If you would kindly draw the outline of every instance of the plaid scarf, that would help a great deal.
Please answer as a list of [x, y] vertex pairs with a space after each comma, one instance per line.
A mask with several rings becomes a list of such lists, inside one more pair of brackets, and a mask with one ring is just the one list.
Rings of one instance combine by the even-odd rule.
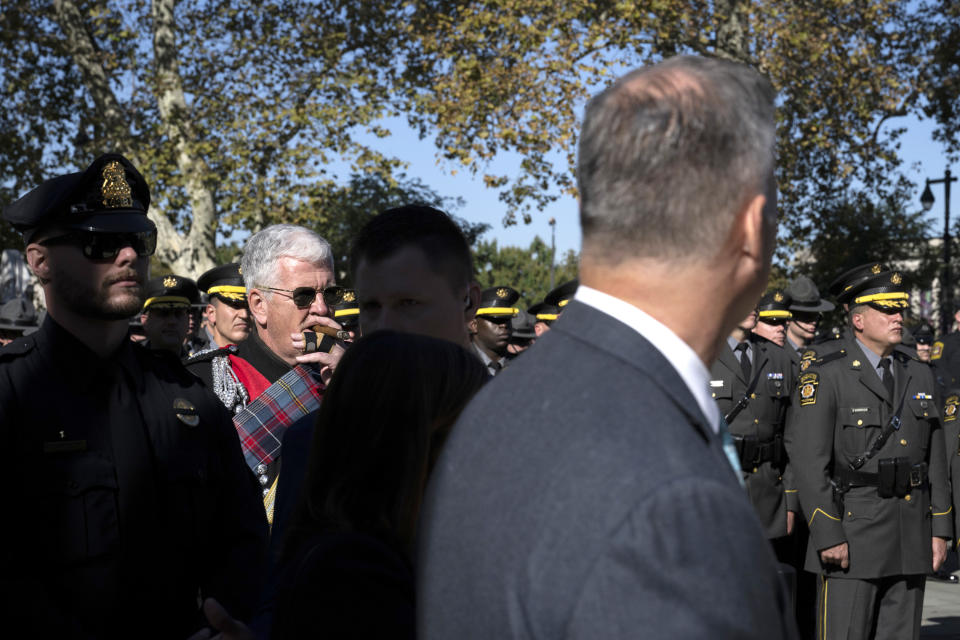
[[254, 471], [259, 464], [269, 464], [280, 455], [281, 442], [287, 427], [305, 415], [319, 409], [324, 387], [320, 380], [319, 372], [311, 368], [298, 365], [281, 377], [233, 418], [234, 424], [240, 438], [244, 456], [249, 467]]

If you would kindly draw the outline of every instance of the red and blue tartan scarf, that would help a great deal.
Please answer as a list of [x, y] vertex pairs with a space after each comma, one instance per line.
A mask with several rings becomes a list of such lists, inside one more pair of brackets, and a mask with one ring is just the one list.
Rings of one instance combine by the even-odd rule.
[[240, 438], [245, 459], [249, 467], [254, 470], [261, 464], [269, 464], [279, 456], [283, 435], [290, 425], [305, 415], [319, 408], [324, 388], [318, 370], [298, 365], [281, 377], [234, 417], [233, 422]]

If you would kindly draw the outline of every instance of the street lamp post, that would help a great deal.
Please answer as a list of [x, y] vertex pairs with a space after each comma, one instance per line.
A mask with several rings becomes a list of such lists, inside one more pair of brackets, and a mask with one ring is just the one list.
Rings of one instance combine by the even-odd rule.
[[943, 336], [950, 331], [953, 314], [952, 301], [952, 291], [950, 267], [951, 254], [949, 221], [950, 215], [950, 188], [951, 182], [956, 182], [958, 178], [952, 177], [948, 166], [942, 179], [926, 179], [926, 184], [920, 200], [925, 211], [930, 211], [934, 203], [935, 199], [930, 187], [931, 184], [944, 184], [945, 198], [945, 218], [943, 236], [943, 262], [940, 293], [940, 332]]
[[552, 216], [549, 220], [549, 224], [551, 227], [551, 254], [550, 277], [550, 290], [553, 290], [555, 286], [554, 278], [555, 278], [555, 232], [556, 220]]

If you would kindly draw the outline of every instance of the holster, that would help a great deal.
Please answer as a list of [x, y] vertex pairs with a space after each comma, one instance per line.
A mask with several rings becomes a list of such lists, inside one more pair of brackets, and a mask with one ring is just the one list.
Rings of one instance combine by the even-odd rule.
[[835, 479], [831, 479], [832, 493], [832, 500], [837, 513], [843, 514], [844, 510], [844, 498], [847, 491], [849, 491], [850, 486], [841, 480]]

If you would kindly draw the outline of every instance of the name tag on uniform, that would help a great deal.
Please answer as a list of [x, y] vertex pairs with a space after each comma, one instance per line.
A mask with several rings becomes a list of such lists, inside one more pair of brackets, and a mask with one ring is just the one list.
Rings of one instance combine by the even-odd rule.
[[44, 442], [43, 447], [44, 453], [52, 454], [55, 453], [64, 453], [81, 452], [87, 450], [87, 444], [86, 440], [61, 440], [57, 441], [52, 441]]
[[870, 409], [869, 407], [855, 407], [851, 408], [851, 413], [855, 414], [860, 413], [869, 413]]
[[712, 388], [723, 387], [725, 381], [721, 380], [711, 380], [710, 383], [710, 387]]

